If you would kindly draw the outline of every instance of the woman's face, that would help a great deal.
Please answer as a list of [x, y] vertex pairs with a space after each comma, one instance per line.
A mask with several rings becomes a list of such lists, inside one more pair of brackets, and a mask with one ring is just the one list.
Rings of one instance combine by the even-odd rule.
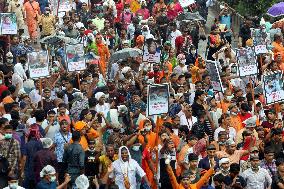
[[129, 155], [127, 150], [126, 149], [122, 149], [121, 152], [121, 157], [124, 162], [128, 161], [129, 159]]

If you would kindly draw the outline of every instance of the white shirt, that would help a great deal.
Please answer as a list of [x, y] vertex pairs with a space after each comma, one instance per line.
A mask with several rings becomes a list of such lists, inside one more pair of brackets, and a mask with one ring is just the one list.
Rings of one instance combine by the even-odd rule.
[[12, 114], [5, 114], [1, 117], [8, 119], [8, 121], [11, 121], [12, 120], [11, 115]]
[[[233, 140], [234, 142], [236, 138], [236, 131], [233, 127], [229, 127], [229, 139]], [[214, 140], [217, 141], [218, 141], [218, 136], [219, 132], [223, 131], [227, 131], [223, 128], [221, 127], [219, 127], [215, 130], [214, 135]]]
[[247, 183], [247, 189], [265, 189], [271, 186], [272, 182], [272, 179], [269, 174], [267, 170], [263, 168], [259, 168], [258, 172], [254, 172], [250, 167], [249, 169], [245, 170], [241, 175], [245, 180]]
[[170, 34], [169, 39], [171, 43], [171, 45], [174, 49], [175, 47], [175, 41], [177, 37], [182, 35], [182, 33], [178, 30], [174, 31], [173, 30]]
[[95, 111], [98, 112], [102, 112], [106, 118], [107, 116], [108, 111], [109, 113], [110, 108], [110, 104], [108, 103], [104, 103], [103, 105], [97, 104], [95, 107]]
[[[54, 125], [50, 126], [48, 131], [45, 136], [47, 138], [49, 138], [53, 140], [55, 135], [55, 133], [56, 133], [60, 130], [60, 126], [58, 122], [59, 121], [55, 121]], [[44, 130], [46, 129], [49, 124], [48, 120], [46, 118], [42, 123], [41, 125]]]
[[[24, 188], [20, 186], [19, 186], [15, 189], [26, 189]], [[4, 188], [2, 189], [10, 189], [10, 187], [8, 186]]]
[[118, 185], [119, 189], [126, 189], [124, 185], [124, 173], [127, 173], [127, 175], [130, 185], [130, 189], [136, 189], [137, 185], [136, 180], [136, 174], [140, 176], [141, 178], [145, 176], [146, 174], [144, 171], [135, 160], [131, 159], [130, 158], [129, 163], [122, 163], [121, 160], [117, 160], [112, 163], [113, 169], [114, 169], [113, 173], [108, 177], [113, 178], [115, 178], [115, 184]]
[[190, 131], [192, 127], [193, 124], [197, 122], [197, 118], [193, 116], [192, 115], [191, 119], [186, 118], [185, 114], [182, 114], [180, 117], [180, 125], [187, 125], [189, 130]]

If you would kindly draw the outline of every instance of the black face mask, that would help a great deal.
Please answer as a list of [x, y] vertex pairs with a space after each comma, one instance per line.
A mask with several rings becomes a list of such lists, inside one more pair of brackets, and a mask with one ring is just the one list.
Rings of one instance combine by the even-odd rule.
[[19, 61], [21, 64], [25, 64], [26, 62], [26, 60], [24, 59], [20, 59]]
[[222, 185], [217, 185], [219, 186], [215, 186], [215, 189], [222, 189]]

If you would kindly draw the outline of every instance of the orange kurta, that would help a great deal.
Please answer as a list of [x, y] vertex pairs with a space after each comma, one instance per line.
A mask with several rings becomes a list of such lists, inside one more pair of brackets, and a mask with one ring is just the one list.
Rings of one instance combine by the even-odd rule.
[[273, 49], [273, 53], [277, 54], [276, 53], [278, 52], [281, 53], [282, 59], [283, 62], [284, 60], [284, 49], [283, 45], [276, 42], [273, 42], [272, 45], [274, 48]]
[[97, 44], [98, 52], [98, 54], [100, 58], [100, 63], [99, 63], [101, 71], [102, 71], [102, 74], [105, 78], [107, 66], [107, 61], [109, 60], [110, 56], [109, 50], [107, 46], [102, 43], [101, 44]]
[[236, 115], [237, 116], [230, 116], [230, 126], [231, 126], [236, 129], [236, 132], [240, 131], [243, 127], [242, 124], [240, 117]]
[[26, 15], [26, 23], [28, 27], [28, 31], [31, 38], [34, 39], [37, 37], [37, 30], [38, 26], [37, 19], [39, 17], [40, 11], [39, 3], [35, 1], [31, 2], [29, 1], [24, 4], [24, 8]]

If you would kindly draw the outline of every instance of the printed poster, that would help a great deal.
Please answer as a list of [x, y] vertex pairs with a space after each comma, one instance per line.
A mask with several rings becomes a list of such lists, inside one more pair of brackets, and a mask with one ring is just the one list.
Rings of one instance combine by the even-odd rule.
[[237, 49], [236, 51], [237, 63], [239, 72], [239, 76], [242, 77], [256, 75], [258, 72], [256, 56], [254, 49], [250, 47], [246, 47], [248, 48]]
[[1, 27], [0, 35], [11, 34], [17, 34], [17, 21], [16, 14], [14, 13], [0, 13], [0, 29]]
[[278, 71], [267, 75], [263, 75], [263, 89], [266, 102], [267, 105], [273, 104], [284, 100], [284, 88], [283, 77], [283, 73], [282, 71]]
[[211, 83], [213, 87], [213, 90], [216, 91], [220, 92], [224, 92], [224, 91], [221, 80], [219, 72], [217, 65], [217, 62], [215, 61], [206, 60], [206, 69], [209, 73], [208, 74], [210, 75], [211, 79]]
[[38, 78], [45, 77], [49, 76], [49, 60], [48, 51], [35, 51], [27, 54], [28, 66], [31, 79], [32, 78]]
[[86, 68], [86, 63], [84, 55], [84, 45], [80, 43], [79, 44], [73, 45], [66, 45], [66, 59], [68, 70], [68, 71], [72, 72], [74, 71], [78, 71], [85, 70]]
[[157, 43], [155, 41], [151, 40], [152, 41], [145, 42], [143, 49], [143, 62], [154, 63], [160, 63], [161, 59], [161, 51], [160, 47], [158, 47]]
[[184, 7], [188, 7], [190, 5], [195, 3], [195, 0], [179, 0], [181, 6]]
[[270, 44], [270, 34], [265, 31], [267, 30], [263, 29], [259, 29], [251, 28], [251, 34], [253, 41], [254, 46], [255, 48], [255, 52], [257, 55], [260, 54], [268, 53], [267, 45]]
[[168, 113], [169, 107], [169, 85], [167, 84], [155, 84], [151, 85], [148, 85], [148, 89], [147, 106], [147, 114], [148, 116], [155, 115], [159, 115]]

